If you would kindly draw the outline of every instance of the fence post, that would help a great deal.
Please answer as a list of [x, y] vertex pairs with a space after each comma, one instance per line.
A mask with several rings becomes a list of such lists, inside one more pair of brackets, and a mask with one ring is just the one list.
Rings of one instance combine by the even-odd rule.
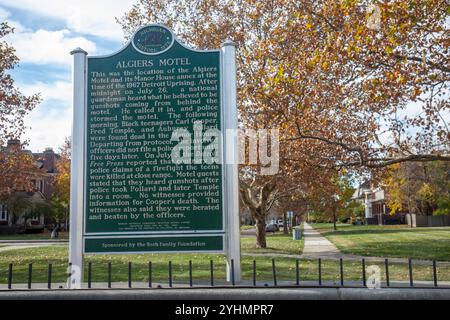
[[390, 285], [389, 269], [389, 265], [387, 257], [385, 260], [385, 264], [386, 280], [386, 284], [388, 288]]
[[52, 266], [51, 262], [48, 266], [48, 289], [51, 289], [52, 279]]
[[366, 275], [365, 263], [365, 259], [363, 257], [362, 259], [362, 272], [363, 282], [363, 286], [365, 287], [367, 286]]
[[433, 260], [433, 278], [434, 286], [436, 287], [438, 286], [437, 279], [437, 269], [436, 260]]
[[257, 277], [256, 270], [256, 260], [253, 260], [253, 286], [256, 286], [256, 275]]
[[318, 278], [319, 286], [323, 285], [322, 284], [322, 273], [321, 258], [318, 258]]
[[92, 279], [92, 263], [93, 262], [89, 261], [88, 266], [88, 289], [92, 288], [91, 287]]
[[8, 267], [8, 289], [11, 289], [12, 287], [12, 277], [13, 269], [13, 265], [10, 263]]
[[277, 278], [276, 271], [275, 260], [276, 259], [272, 258], [272, 268], [273, 276], [274, 286], [277, 286]]
[[28, 289], [31, 289], [32, 279], [32, 263], [29, 263], [28, 270]]
[[169, 268], [169, 287], [172, 287], [172, 263], [173, 262], [169, 261], [169, 266], [168, 264]]
[[210, 282], [211, 286], [214, 286], [214, 264], [212, 258], [210, 261]]
[[192, 262], [193, 261], [189, 260], [189, 284], [191, 288], [193, 286], [192, 271]]
[[150, 289], [152, 286], [152, 263], [151, 260], [148, 264], [148, 278], [149, 276], [148, 285]]
[[128, 287], [131, 288], [132, 288], [132, 264], [131, 260], [128, 264]]
[[112, 276], [112, 263], [110, 262], [108, 262], [108, 288], [111, 288]]
[[412, 263], [412, 259], [408, 259], [408, 262], [409, 276], [410, 285], [412, 288], [413, 284], [413, 276]]

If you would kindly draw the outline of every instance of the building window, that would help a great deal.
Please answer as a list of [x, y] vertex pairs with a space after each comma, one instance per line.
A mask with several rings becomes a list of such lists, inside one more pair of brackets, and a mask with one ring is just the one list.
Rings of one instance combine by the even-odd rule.
[[0, 221], [8, 221], [8, 214], [7, 210], [6, 205], [2, 204], [0, 210], [1, 208], [0, 215]]
[[38, 191], [42, 193], [44, 192], [44, 181], [39, 179], [35, 181], [35, 187], [36, 191]]

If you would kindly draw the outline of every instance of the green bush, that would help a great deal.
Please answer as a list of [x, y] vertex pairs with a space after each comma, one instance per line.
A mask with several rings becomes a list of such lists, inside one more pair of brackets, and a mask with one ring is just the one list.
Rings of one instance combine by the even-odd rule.
[[350, 222], [351, 221], [351, 217], [341, 217], [337, 220], [341, 223], [344, 223], [345, 224]]
[[438, 207], [433, 213], [433, 215], [449, 215], [450, 213], [450, 197], [446, 197], [444, 198], [440, 198], [438, 201]]

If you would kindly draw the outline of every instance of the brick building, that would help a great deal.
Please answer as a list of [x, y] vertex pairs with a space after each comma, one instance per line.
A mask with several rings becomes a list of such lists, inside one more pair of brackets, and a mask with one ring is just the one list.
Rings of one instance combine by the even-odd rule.
[[[53, 191], [52, 182], [57, 171], [56, 166], [56, 162], [60, 157], [54, 152], [52, 148], [46, 148], [44, 152], [38, 153], [33, 153], [29, 150], [23, 150], [22, 152], [32, 155], [35, 161], [36, 166], [38, 169], [36, 173], [30, 174], [29, 180], [30, 179], [34, 187], [33, 191], [19, 191], [15, 193], [18, 194], [33, 204], [42, 203], [49, 203], [51, 199]], [[25, 219], [26, 213], [25, 209], [24, 212], [17, 217], [16, 216], [15, 226], [23, 226], [25, 230], [43, 230], [45, 226], [45, 218], [46, 214], [41, 213], [40, 215]], [[12, 218], [8, 211], [8, 206], [4, 203], [0, 203], [0, 227], [4, 229], [8, 229], [8, 227], [12, 227], [13, 223]], [[9, 140], [6, 147], [2, 147], [1, 153], [6, 149], [16, 147], [20, 147], [20, 140]]]

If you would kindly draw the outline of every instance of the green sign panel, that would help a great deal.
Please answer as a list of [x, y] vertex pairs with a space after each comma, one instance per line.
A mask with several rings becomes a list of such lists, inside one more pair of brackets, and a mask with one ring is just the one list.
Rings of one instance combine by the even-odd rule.
[[[209, 132], [221, 129], [221, 107], [220, 54], [219, 50], [199, 51], [189, 49], [179, 43], [167, 28], [156, 24], [139, 29], [127, 46], [117, 53], [109, 56], [87, 57], [86, 162], [84, 235], [92, 237], [109, 235], [128, 236], [119, 241], [128, 241], [137, 235], [172, 234], [181, 233], [187, 235], [197, 233], [224, 234], [224, 221], [222, 191], [222, 167], [217, 161], [203, 161], [203, 156], [219, 157], [220, 152]], [[99, 243], [108, 242], [114, 238], [96, 240], [91, 238], [85, 240], [86, 252], [104, 251]], [[204, 248], [222, 250], [222, 246], [217, 246], [214, 241], [206, 244]], [[137, 251], [165, 251], [149, 246], [143, 247]]]
[[91, 238], [86, 238], [85, 243], [85, 253], [110, 253], [133, 252], [176, 252], [219, 251], [223, 251], [224, 247], [224, 237], [220, 235], [209, 235], [205, 236], [156, 236], [152, 237], [112, 238], [105, 238], [101, 237]]

